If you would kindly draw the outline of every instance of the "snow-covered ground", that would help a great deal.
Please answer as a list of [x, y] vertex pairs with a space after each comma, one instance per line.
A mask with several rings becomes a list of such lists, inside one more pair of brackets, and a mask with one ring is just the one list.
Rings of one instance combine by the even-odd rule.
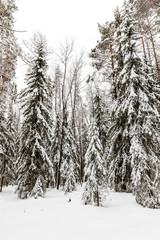
[[110, 192], [104, 207], [86, 206], [81, 204], [82, 189], [80, 188], [75, 192], [71, 194], [71, 202], [68, 202], [68, 198], [60, 191], [49, 189], [45, 197], [45, 198], [21, 200], [14, 194], [14, 188], [12, 187], [5, 188], [1, 194], [0, 192], [0, 240], [104, 240], [160, 240], [160, 209], [156, 210], [144, 208], [138, 205], [131, 194]]

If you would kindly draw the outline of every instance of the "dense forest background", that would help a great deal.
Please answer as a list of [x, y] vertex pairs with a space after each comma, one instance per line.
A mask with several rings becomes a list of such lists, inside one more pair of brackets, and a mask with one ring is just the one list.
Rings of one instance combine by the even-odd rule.
[[[74, 191], [78, 185], [84, 184], [84, 189], [82, 200], [84, 204], [102, 205], [109, 188], [119, 192], [132, 192], [135, 196], [137, 202], [145, 207], [154, 208], [159, 207], [160, 177], [160, 77], [160, 47], [159, 43], [160, 31], [160, 1], [155, 0], [151, 1], [129, 0], [124, 2], [123, 7], [114, 11], [114, 21], [97, 25], [102, 39], [92, 46], [89, 55], [93, 69], [93, 73], [84, 78], [85, 61], [83, 52], [77, 57], [74, 53], [74, 42], [67, 40], [56, 52], [57, 61], [53, 69], [49, 69], [47, 61], [51, 51], [47, 44], [47, 40], [42, 33], [35, 33], [32, 39], [24, 43], [27, 52], [22, 51], [22, 46], [18, 45], [15, 37], [14, 20], [14, 12], [18, 10], [14, 0], [0, 0], [0, 7], [0, 192], [7, 185], [16, 185], [16, 192], [20, 198], [43, 197], [48, 187], [63, 189], [65, 194]], [[15, 78], [18, 57], [22, 59], [27, 68], [25, 80], [27, 86], [18, 94]]]

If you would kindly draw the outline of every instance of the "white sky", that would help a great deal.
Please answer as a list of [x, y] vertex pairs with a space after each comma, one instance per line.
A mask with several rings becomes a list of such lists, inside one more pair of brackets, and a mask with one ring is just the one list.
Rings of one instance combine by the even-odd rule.
[[97, 41], [100, 37], [98, 30], [97, 23], [103, 24], [108, 20], [113, 19], [113, 11], [117, 6], [121, 6], [124, 0], [44, 0], [17, 0], [16, 2], [19, 9], [15, 16], [16, 20], [15, 26], [16, 30], [26, 30], [26, 33], [17, 33], [17, 37], [20, 44], [22, 40], [29, 40], [32, 36], [34, 32], [39, 31], [43, 33], [46, 37], [50, 46], [55, 50], [58, 46], [59, 42], [63, 42], [64, 39], [75, 39], [76, 47], [89, 53], [91, 49], [95, 47]]
[[116, 6], [121, 6], [124, 0], [44, 0], [17, 0], [17, 3], [19, 10], [16, 15], [16, 29], [21, 30], [26, 30], [28, 33], [19, 33], [18, 36], [22, 39], [26, 39], [32, 36], [35, 31], [41, 31], [48, 38], [49, 44], [53, 46], [59, 44], [57, 43], [65, 38], [74, 38], [79, 46], [88, 50], [93, 47], [94, 47], [99, 37], [97, 23], [103, 24], [107, 20], [112, 19], [113, 15], [113, 11]]

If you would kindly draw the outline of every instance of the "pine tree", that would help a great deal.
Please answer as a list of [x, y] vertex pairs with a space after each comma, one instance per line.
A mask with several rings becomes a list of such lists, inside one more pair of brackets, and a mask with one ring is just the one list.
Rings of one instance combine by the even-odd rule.
[[90, 204], [94, 204], [98, 206], [102, 205], [104, 197], [103, 191], [105, 186], [106, 170], [105, 161], [104, 163], [103, 154], [103, 150], [102, 145], [99, 139], [99, 135], [98, 130], [96, 126], [95, 120], [93, 119], [91, 124], [90, 135], [90, 142], [86, 153], [85, 156], [86, 163], [85, 168], [85, 175], [86, 181], [84, 191], [82, 198], [82, 202], [83, 201], [85, 205]]
[[43, 35], [39, 34], [35, 34], [32, 42], [33, 46], [32, 52], [34, 53], [33, 59], [31, 63], [31, 67], [29, 67], [27, 76], [26, 77], [26, 82], [27, 86], [21, 94], [23, 114], [23, 119], [21, 137], [21, 146], [19, 162], [18, 181], [17, 193], [20, 198], [26, 198], [32, 196], [38, 197], [44, 195], [48, 182], [53, 181], [54, 175], [53, 170], [53, 166], [49, 157], [49, 146], [51, 145], [52, 127], [52, 120], [50, 112], [51, 101], [50, 96], [49, 82], [50, 80], [47, 76], [47, 64], [46, 60], [47, 52], [47, 44], [45, 39]]
[[118, 90], [118, 96], [114, 103], [112, 110], [112, 116], [114, 121], [110, 129], [110, 136], [111, 144], [109, 157], [110, 161], [110, 182], [112, 187], [117, 191], [133, 191], [135, 194], [137, 202], [148, 207], [156, 207], [157, 203], [157, 187], [159, 184], [159, 161], [156, 148], [157, 144], [159, 145], [159, 138], [158, 119], [159, 117], [155, 102], [155, 93], [152, 86], [154, 84], [153, 75], [146, 74], [146, 65], [143, 60], [139, 57], [137, 45], [139, 37], [135, 29], [136, 23], [134, 16], [133, 1], [129, 1], [124, 3], [124, 8], [122, 14], [122, 34], [120, 42], [122, 47], [122, 51], [124, 55], [124, 65], [122, 70], [117, 78]]
[[157, 29], [159, 28], [160, 18], [160, 8], [157, 6], [160, 4], [156, 4], [155, 0], [148, 1], [150, 0], [145, 1], [141, 0], [134, 1], [134, 2], [136, 9], [136, 16], [135, 16], [138, 21], [138, 29], [136, 29], [140, 32], [141, 36], [143, 50], [144, 54], [152, 66], [154, 66], [156, 71], [160, 79], [160, 73], [159, 60], [160, 62], [159, 55], [159, 42], [158, 40], [159, 32]]

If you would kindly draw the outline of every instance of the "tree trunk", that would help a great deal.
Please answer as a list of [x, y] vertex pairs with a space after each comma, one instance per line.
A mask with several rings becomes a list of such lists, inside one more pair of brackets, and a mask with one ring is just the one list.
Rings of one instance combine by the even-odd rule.
[[0, 192], [2, 192], [3, 184], [4, 180], [4, 176], [2, 176], [0, 186]]
[[96, 194], [97, 206], [100, 206], [99, 197], [99, 193], [98, 188]]
[[[109, 46], [111, 57], [111, 63], [112, 71], [114, 71], [114, 64], [113, 51], [112, 44], [110, 44], [110, 48]], [[114, 88], [113, 97], [115, 100], [117, 97], [117, 93], [116, 84], [116, 80], [113, 74], [113, 84]]]
[[67, 114], [66, 111], [66, 106], [63, 102], [63, 114], [62, 129], [61, 140], [60, 153], [60, 157], [58, 166], [57, 175], [57, 188], [58, 190], [61, 182], [61, 173], [60, 171], [62, 162], [63, 152], [63, 143], [65, 135], [64, 127], [65, 127]]
[[[143, 50], [144, 56], [146, 60], [147, 58], [145, 46], [144, 40], [142, 36], [141, 38]], [[138, 22], [141, 35], [142, 35], [142, 28], [140, 22], [141, 21]]]
[[0, 188], [0, 192], [2, 192], [3, 185], [5, 177], [4, 176], [6, 165], [5, 161], [2, 157], [2, 161], [4, 161], [4, 162], [1, 173], [2, 178], [1, 176]]
[[64, 135], [63, 132], [63, 128], [62, 130], [61, 142], [60, 151], [60, 156], [59, 163], [57, 165], [57, 180], [56, 178], [57, 182], [57, 190], [59, 190], [61, 179], [61, 171], [60, 170], [62, 161], [63, 151], [63, 139]]
[[150, 38], [152, 45], [154, 56], [156, 67], [158, 75], [159, 76], [160, 76], [160, 72], [157, 56], [155, 46], [153, 36], [151, 29], [151, 27], [150, 22], [148, 16], [147, 18], [148, 26], [149, 28]]

